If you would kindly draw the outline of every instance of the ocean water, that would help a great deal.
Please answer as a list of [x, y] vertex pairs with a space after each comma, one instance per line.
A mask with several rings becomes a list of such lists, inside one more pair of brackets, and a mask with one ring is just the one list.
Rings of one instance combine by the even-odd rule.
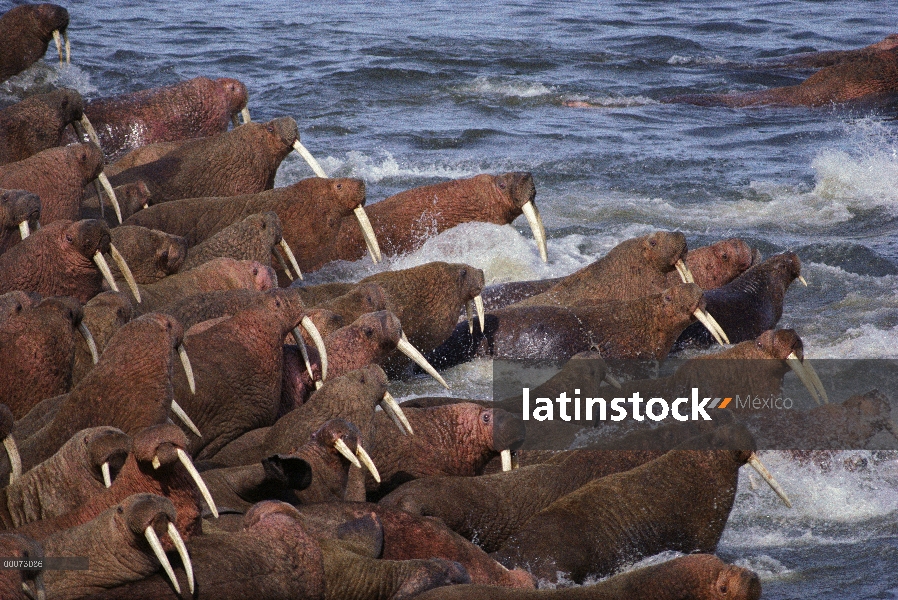
[[[485, 270], [488, 283], [564, 275], [598, 258], [622, 240], [660, 228], [684, 231], [691, 247], [737, 235], [768, 254], [790, 249], [798, 252], [809, 287], [790, 288], [781, 325], [795, 328], [804, 340], [807, 356], [815, 358], [869, 358], [898, 356], [898, 130], [895, 105], [732, 109], [661, 103], [673, 94], [755, 90], [800, 82], [809, 73], [769, 67], [763, 61], [792, 53], [862, 47], [896, 31], [893, 2], [588, 2], [411, 3], [407, 2], [183, 2], [62, 2], [71, 12], [72, 67], [58, 68], [51, 49], [44, 62], [0, 86], [0, 105], [52, 84], [74, 87], [90, 98], [168, 84], [196, 76], [235, 77], [247, 84], [254, 120], [290, 115], [298, 120], [303, 141], [330, 175], [364, 178], [370, 203], [411, 187], [487, 172], [532, 171], [549, 239], [549, 264], [542, 264], [523, 218], [508, 226], [468, 223], [431, 239], [418, 251], [375, 268], [368, 260], [332, 265], [310, 277], [311, 281], [354, 280], [382, 268], [403, 268], [438, 259], [468, 262]], [[820, 472], [771, 453], [765, 458], [796, 504], [792, 511], [779, 506], [767, 489], [752, 490], [746, 477], [719, 550], [723, 557], [758, 571], [766, 598], [893, 598], [898, 596], [898, 465], [894, 460], [870, 461], [867, 470]], [[489, 397], [491, 364], [479, 361], [450, 370], [446, 375], [456, 396]], [[313, 174], [295, 154], [280, 167], [277, 186]], [[439, 393], [439, 387], [424, 379], [395, 383], [395, 396]], [[598, 108], [573, 110], [562, 105], [569, 100], [586, 100]]]

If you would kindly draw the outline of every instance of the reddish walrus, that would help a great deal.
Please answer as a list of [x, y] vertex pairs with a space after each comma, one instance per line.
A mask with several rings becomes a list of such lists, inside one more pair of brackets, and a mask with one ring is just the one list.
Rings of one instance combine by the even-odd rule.
[[0, 16], [0, 83], [23, 71], [45, 55], [50, 40], [61, 34], [65, 34], [69, 21], [68, 11], [63, 7], [51, 4], [23, 5], [15, 7]]
[[688, 251], [685, 236], [678, 232], [657, 231], [651, 234], [621, 242], [606, 255], [593, 263], [562, 279], [546, 291], [516, 303], [511, 306], [536, 306], [541, 305], [586, 306], [596, 304], [603, 300], [628, 300], [659, 292], [667, 287], [667, 275], [675, 269], [681, 272], [684, 282], [688, 282], [692, 279], [683, 261]]
[[507, 567], [524, 567], [538, 578], [557, 581], [560, 573], [568, 574], [574, 582], [581, 583], [588, 577], [605, 577], [633, 560], [668, 550], [684, 552], [712, 552], [717, 546], [735, 499], [739, 468], [746, 463], [752, 464], [789, 505], [786, 495], [759, 462], [753, 450], [755, 441], [743, 426], [727, 425], [706, 434], [708, 446], [721, 449], [708, 451], [674, 450], [653, 461], [626, 472], [595, 480], [558, 500], [535, 516], [506, 542], [505, 546], [491, 556]]
[[0, 164], [22, 160], [48, 148], [63, 145], [64, 133], [69, 124], [80, 122], [83, 116], [83, 101], [78, 91], [67, 89], [59, 89], [49, 93], [32, 96], [10, 107], [0, 110]]
[[103, 157], [99, 148], [91, 143], [86, 143], [44, 150], [23, 160], [0, 166], [0, 187], [8, 189], [23, 189], [37, 194], [41, 198], [42, 208], [40, 222], [42, 226], [57, 220], [76, 220], [80, 218], [81, 207], [84, 197], [84, 187], [102, 173]]
[[99, 137], [101, 147], [109, 160], [114, 161], [129, 151], [152, 143], [177, 141], [210, 136], [225, 132], [233, 117], [247, 106], [247, 91], [245, 85], [238, 80], [227, 78], [212, 80], [205, 77], [198, 77], [169, 86], [144, 90], [109, 98], [101, 98], [88, 102], [84, 108]]
[[284, 117], [264, 123], [251, 122], [234, 130], [208, 137], [188, 141], [172, 152], [155, 161], [120, 172], [109, 180], [115, 185], [143, 181], [150, 190], [150, 203], [155, 204], [179, 199], [218, 196], [232, 196], [257, 193], [273, 187], [275, 175], [280, 164], [289, 153], [298, 137], [297, 124], [292, 118]]
[[14, 190], [0, 189], [0, 254], [2, 254], [28, 236], [33, 231], [37, 229], [41, 213], [41, 200], [36, 194], [23, 190]]
[[[524, 213], [527, 218], [544, 261], [546, 257], [545, 231], [533, 201], [536, 193], [532, 175], [528, 172], [510, 172], [499, 175], [482, 174], [468, 179], [455, 180], [405, 191], [369, 206], [366, 211], [382, 247], [387, 254], [407, 253], [420, 247], [427, 238], [464, 222], [481, 221], [505, 225]], [[330, 252], [330, 260], [357, 260], [365, 255], [365, 241], [355, 225], [350, 219], [344, 218], [340, 233]]]
[[420, 600], [637, 600], [642, 599], [665, 600], [758, 600], [761, 596], [761, 586], [758, 576], [748, 569], [724, 563], [716, 556], [705, 554], [694, 554], [620, 574], [599, 583], [583, 587], [548, 590], [522, 590], [480, 585], [456, 585], [434, 589], [416, 597]]

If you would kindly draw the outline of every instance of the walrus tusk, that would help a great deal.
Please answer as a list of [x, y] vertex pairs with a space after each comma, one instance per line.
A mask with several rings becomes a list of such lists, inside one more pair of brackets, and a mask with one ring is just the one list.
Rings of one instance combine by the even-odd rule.
[[680, 259], [674, 264], [680, 276], [683, 283], [695, 283], [694, 278], [691, 272], [682, 259]]
[[444, 379], [424, 357], [408, 340], [404, 332], [403, 332], [400, 339], [397, 343], [397, 349], [411, 359], [447, 389], [450, 389], [448, 385]]
[[176, 578], [171, 564], [168, 559], [159, 539], [151, 524], [145, 530], [145, 536], [157, 559], [160, 563], [178, 595], [181, 594], [180, 586]]
[[66, 64], [71, 64], [70, 57], [71, 52], [70, 49], [70, 43], [68, 35], [66, 30], [63, 34], [65, 44], [66, 56]]
[[300, 280], [304, 279], [297, 261], [293, 252], [286, 240], [282, 238], [280, 242], [280, 246], [284, 252], [291, 264], [297, 276]]
[[547, 244], [545, 236], [545, 229], [532, 201], [529, 201], [522, 206], [522, 210], [527, 220], [539, 249], [540, 255], [543, 261], [547, 263]]
[[372, 260], [376, 264], [383, 259], [376, 236], [370, 221], [361, 204], [354, 209], [354, 213], [358, 220], [367, 246]]
[[317, 177], [324, 178], [328, 178], [327, 174], [324, 171], [320, 164], [311, 154], [298, 139], [294, 142], [293, 147], [307, 163], [311, 168]]
[[3, 440], [3, 445], [8, 455], [11, 467], [11, 471], [9, 481], [10, 484], [22, 476], [22, 466], [21, 457], [14, 438], [10, 432]]
[[708, 330], [720, 345], [730, 344], [729, 339], [723, 331], [721, 327], [711, 315], [705, 311], [699, 308], [694, 311], [693, 314]]
[[244, 107], [241, 111], [240, 113], [243, 119], [243, 123], [245, 124], [251, 122], [250, 114], [248, 108], [249, 107]]
[[788, 508], [792, 508], [792, 503], [783, 489], [761, 462], [756, 453], [752, 452], [747, 462], [751, 465], [768, 484]]
[[342, 438], [337, 438], [334, 444], [334, 448], [343, 456], [354, 466], [361, 469], [361, 465], [358, 459], [351, 451]]
[[512, 464], [511, 449], [505, 449], [501, 451], [500, 457], [501, 455], [502, 470], [503, 472], [512, 470]]
[[380, 404], [385, 413], [390, 417], [403, 434], [408, 435], [413, 435], [413, 430], [403, 410], [389, 392], [385, 392], [382, 400]]
[[101, 272], [106, 282], [110, 287], [112, 291], [118, 292], [119, 289], [112, 275], [108, 264], [100, 251], [98, 250], [93, 257], [95, 263]]
[[321, 382], [326, 380], [328, 364], [327, 353], [323, 338], [317, 328], [308, 316], [304, 316], [301, 322], [302, 327], [309, 335], [313, 341], [319, 354], [319, 358], [321, 366]]
[[201, 438], [202, 436], [197, 427], [179, 404], [173, 399], [170, 407], [173, 413], [196, 435]]
[[133, 295], [139, 304], [142, 302], [140, 291], [131, 271], [124, 258], [119, 252], [114, 245], [110, 244], [110, 252], [113, 259], [116, 263], [120, 271], [124, 276]]
[[281, 267], [284, 271], [286, 275], [291, 282], [294, 280], [289, 267], [284, 260], [280, 253], [273, 249], [272, 248], [272, 253], [278, 261]]
[[792, 352], [786, 359], [787, 364], [795, 373], [808, 390], [815, 401], [819, 406], [820, 402], [820, 397], [817, 389], [808, 373], [805, 365], [798, 357], [795, 352]]
[[191, 560], [183, 539], [180, 535], [173, 523], [169, 522], [168, 527], [168, 533], [181, 559], [182, 565], [186, 573], [188, 582], [188, 588], [191, 595], [194, 593], [195, 583], [194, 574]]
[[797, 276], [798, 280], [806, 287], [808, 287], [808, 284], [804, 277], [800, 275]]
[[178, 344], [177, 350], [192, 394], [196, 394], [196, 386], [193, 369], [186, 351], [186, 349], [182, 344]]
[[109, 462], [107, 461], [102, 464], [101, 469], [105, 487], [107, 488], [111, 487], [112, 483]]
[[818, 392], [825, 403], [829, 404], [829, 399], [821, 380], [812, 365], [806, 360], [802, 363], [810, 380]]
[[477, 314], [481, 332], [485, 332], [485, 315], [483, 299], [481, 294], [474, 297], [474, 303]]
[[18, 224], [19, 229], [21, 238], [23, 240], [30, 236], [30, 228], [27, 220], [23, 220], [23, 221]]
[[237, 114], [232, 114], [231, 119], [232, 127], [235, 129], [240, 126], [241, 123]]
[[604, 380], [612, 386], [618, 389], [622, 387], [619, 381], [609, 373], [606, 372]]
[[[112, 202], [119, 224], [123, 223], [121, 209], [114, 191], [107, 176], [102, 171], [97, 178], [100, 182], [104, 190]], [[98, 200], [102, 203], [102, 198]]]
[[92, 359], [93, 364], [97, 364], [99, 359], [98, 352], [93, 336], [86, 325], [82, 322], [78, 324], [78, 328], [88, 346]]
[[356, 455], [369, 471], [377, 483], [381, 483], [381, 478], [377, 469], [370, 456], [360, 443], [357, 446]]
[[102, 149], [98, 135], [95, 129], [91, 123], [86, 115], [82, 115], [80, 122], [81, 125], [87, 133], [89, 140]]
[[474, 325], [473, 318], [474, 316], [473, 301], [469, 301], [465, 303], [466, 316], [469, 330], [469, 334], [473, 335], [473, 329]]
[[310, 378], [314, 381], [314, 374], [313, 374], [307, 348], [303, 339], [302, 334], [298, 327], [294, 327], [292, 331], [293, 336], [296, 342]]
[[55, 42], [57, 49], [59, 58], [60, 66], [64, 65], [63, 64], [62, 42], [60, 32], [58, 29], [52, 32], [53, 38]]
[[177, 448], [177, 454], [181, 462], [194, 480], [210, 510], [215, 518], [219, 518], [219, 513], [211, 494], [209, 490], [187, 453], [182, 448]]

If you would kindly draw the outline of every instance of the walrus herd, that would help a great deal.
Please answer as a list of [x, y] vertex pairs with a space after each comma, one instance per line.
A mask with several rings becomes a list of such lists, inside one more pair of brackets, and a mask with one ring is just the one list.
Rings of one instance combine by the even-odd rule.
[[[788, 505], [789, 497], [757, 459], [755, 438], [737, 409], [708, 423], [679, 423], [554, 453], [530, 449], [519, 396], [491, 401], [436, 397], [395, 402], [389, 383], [421, 369], [446, 386], [438, 370], [477, 357], [563, 361], [563, 370], [533, 392], [552, 396], [573, 382], [587, 394], [629, 394], [641, 384], [680, 394], [702, 377], [725, 393], [733, 359], [759, 361], [768, 367], [744, 378], [758, 394], [776, 394], [792, 368], [818, 400], [828, 402], [826, 389], [805, 360], [801, 338], [791, 329], [777, 329], [789, 285], [801, 276], [801, 261], [793, 252], [763, 258], [744, 241], [732, 238], [691, 250], [683, 233], [659, 231], [623, 242], [597, 261], [563, 278], [489, 286], [482, 269], [443, 261], [378, 273], [359, 282], [304, 285], [302, 276], [336, 260], [379, 260], [419, 249], [427, 238], [463, 222], [482, 221], [504, 225], [524, 214], [544, 262], [549, 255], [531, 173], [485, 174], [405, 191], [367, 207], [364, 180], [326, 177], [299, 141], [299, 125], [288, 115], [263, 123], [250, 121], [247, 89], [239, 80], [198, 78], [168, 87], [86, 101], [73, 89], [33, 96], [0, 111], [0, 435], [0, 556], [22, 567], [0, 570], [0, 598], [429, 599], [759, 599], [762, 590], [757, 574], [713, 556], [734, 504], [740, 466], [755, 466]], [[59, 6], [18, 5], [0, 18], [0, 82], [22, 71], [42, 56], [55, 33], [60, 59], [69, 13]], [[896, 432], [886, 399], [870, 391], [805, 417], [854, 426], [852, 436]], [[605, 361], [626, 358], [663, 359], [684, 347], [715, 350], [652, 382], [614, 379]], [[800, 89], [712, 101], [741, 106], [763, 101], [816, 104], [825, 95], [809, 82]], [[321, 174], [273, 190], [278, 166], [295, 149]], [[893, 45], [831, 57], [819, 73], [882, 62], [895, 53]], [[558, 425], [546, 430], [558, 448], [570, 448], [576, 432]], [[630, 570], [643, 558], [673, 549], [684, 556]]]

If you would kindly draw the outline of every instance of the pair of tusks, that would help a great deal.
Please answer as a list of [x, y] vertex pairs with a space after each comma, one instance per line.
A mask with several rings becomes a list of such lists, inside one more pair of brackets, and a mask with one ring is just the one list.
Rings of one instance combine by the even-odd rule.
[[361, 469], [363, 463], [377, 483], [381, 483], [381, 479], [379, 473], [370, 456], [364, 449], [361, 444], [357, 444], [357, 448], [354, 455], [342, 438], [338, 438], [334, 443], [334, 448], [354, 466]]
[[[187, 453], [182, 448], [177, 448], [176, 453], [179, 460], [188, 472], [198, 488], [214, 517], [218, 519], [219, 515], [217, 507], [208, 488]], [[154, 456], [151, 463], [154, 469], [160, 468], [161, 462], [157, 456]]]
[[[103, 203], [101, 189], [109, 197], [115, 211], [118, 223], [122, 225], [123, 219], [120, 204], [108, 178], [102, 170], [94, 182], [96, 186], [99, 207], [103, 215]], [[90, 141], [102, 149], [98, 135], [89, 120], [87, 115], [83, 114], [80, 121], [72, 123], [80, 139], [84, 139], [85, 131]]]
[[783, 489], [768, 470], [761, 462], [759, 458], [755, 452], [752, 452], [747, 462], [751, 466], [752, 466], [757, 472], [767, 483], [780, 498], [787, 507], [792, 508], [792, 503]]
[[705, 309], [697, 308], [692, 314], [706, 328], [720, 345], [730, 344], [730, 340], [717, 321]]
[[[251, 122], [250, 114], [248, 108], [249, 107], [245, 107], [239, 112], [243, 120], [243, 124]], [[238, 127], [241, 123], [240, 123], [236, 114], [232, 115], [232, 124], [234, 128]]]
[[531, 200], [522, 206], [523, 213], [527, 220], [539, 249], [540, 255], [544, 263], [547, 263], [547, 240], [544, 225], [540, 216], [538, 210]]
[[485, 330], [485, 324], [484, 305], [482, 295], [479, 294], [472, 299], [466, 302], [466, 311], [469, 329], [469, 333], [473, 334], [473, 317], [474, 309], [475, 307], [480, 327], [482, 334]]
[[[326, 380], [328, 365], [327, 353], [322, 336], [317, 328], [308, 316], [304, 316], [300, 323], [302, 327], [309, 335], [312, 339], [318, 352], [321, 368], [321, 382]], [[316, 389], [319, 387], [319, 381], [315, 380], [312, 370], [309, 354], [299, 327], [294, 327], [292, 333], [300, 352], [310, 378], [315, 381]]]
[[695, 283], [694, 278], [691, 272], [687, 266], [681, 258], [674, 264], [677, 270], [683, 283]]
[[389, 392], [385, 392], [380, 404], [385, 413], [389, 416], [404, 435], [413, 435], [413, 430], [405, 414], [399, 405]]
[[786, 359], [787, 364], [795, 373], [808, 390], [815, 401], [819, 405], [822, 396], [824, 403], [829, 403], [829, 399], [822, 382], [810, 363], [800, 360], [796, 353], [792, 352]]
[[[125, 278], [132, 293], [139, 304], [142, 301], [139, 289], [135, 280], [124, 258], [117, 250], [114, 245], [110, 244], [110, 252], [120, 271]], [[99, 250], [92, 256], [95, 263], [101, 272], [105, 280], [113, 291], [118, 292], [119, 289], [113, 277], [108, 264], [101, 252]]]
[[435, 379], [448, 390], [450, 388], [442, 376], [436, 370], [412, 344], [408, 340], [404, 331], [397, 343], [397, 349], [408, 357]]
[[[286, 240], [282, 238], [279, 245], [282, 250], [287, 257], [299, 280], [303, 280], [303, 276], [295, 256]], [[279, 253], [276, 250], [272, 252], [278, 260], [290, 281], [294, 280], [289, 267]]]
[[[376, 264], [383, 259], [376, 236], [370, 221], [361, 204], [354, 208], [354, 213], [360, 225], [366, 245], [373, 262]], [[318, 162], [298, 139], [294, 142], [293, 147], [308, 164], [316, 175], [321, 178], [326, 178], [328, 177]]]
[[51, 32], [55, 41], [61, 67], [63, 64], [62, 41], [61, 37], [64, 37], [65, 47], [65, 64], [70, 64], [70, 42], [66, 31], [61, 35], [58, 29]]
[[[149, 525], [144, 532], [146, 538], [154, 554], [164, 570], [177, 594], [181, 594], [179, 582], [175, 576], [173, 568], [162, 546], [161, 542], [152, 525]], [[174, 524], [169, 521], [167, 531], [180, 557], [182, 564], [187, 576], [189, 592], [192, 598], [194, 593], [195, 585], [194, 574], [190, 557], [185, 544]]]

